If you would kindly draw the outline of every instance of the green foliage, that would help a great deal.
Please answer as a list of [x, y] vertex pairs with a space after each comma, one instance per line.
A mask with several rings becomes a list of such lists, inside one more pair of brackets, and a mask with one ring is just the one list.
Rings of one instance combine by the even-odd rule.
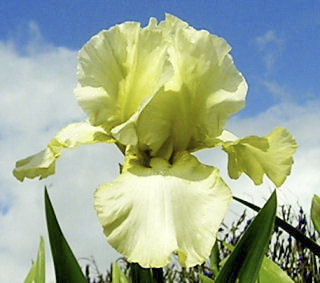
[[311, 214], [311, 218], [315, 228], [319, 234], [320, 232], [320, 197], [316, 195], [315, 194], [312, 200]]
[[274, 192], [268, 201], [255, 218], [253, 222], [249, 226], [247, 230], [240, 240], [217, 276], [216, 283], [235, 282], [239, 279], [239, 282], [254, 282], [258, 277], [259, 272], [265, 253], [266, 253], [270, 238], [272, 234], [277, 208], [277, 201], [276, 190]]
[[[273, 234], [266, 257], [264, 257], [259, 274], [259, 282], [290, 282], [290, 278], [296, 282], [320, 282], [320, 264], [319, 259], [310, 249], [297, 239], [282, 229], [280, 225], [275, 225]], [[180, 267], [176, 257], [173, 257], [173, 262], [168, 266], [163, 269], [163, 282], [200, 282], [209, 283], [214, 282], [215, 275], [213, 266], [219, 269], [230, 254], [230, 248], [239, 242], [240, 239], [247, 229], [253, 220], [247, 216], [247, 212], [245, 209], [242, 214], [234, 221], [230, 227], [223, 224], [220, 229], [218, 235], [218, 239], [211, 255], [207, 262], [200, 266], [196, 266], [192, 268], [184, 268]], [[319, 235], [312, 229], [311, 225], [301, 207], [295, 210], [290, 206], [281, 206], [279, 212], [279, 219], [286, 223], [285, 228], [290, 227], [287, 231], [296, 230], [306, 238], [311, 238], [314, 243], [319, 242]], [[121, 259], [119, 266], [128, 278], [130, 274], [130, 265], [125, 259]], [[101, 275], [97, 277], [95, 282], [99, 283], [112, 282], [111, 276], [107, 274], [103, 280]]]
[[131, 265], [130, 263], [130, 277], [132, 281], [132, 282], [151, 283], [153, 282], [152, 274], [150, 269], [146, 269], [141, 267], [137, 264], [136, 263], [132, 263]]
[[[281, 283], [298, 282], [320, 282], [320, 260], [304, 240], [306, 238], [316, 245], [319, 240], [319, 235], [309, 224], [306, 215], [300, 206], [299, 214], [292, 214], [292, 206], [286, 207], [282, 206], [280, 211], [282, 218], [278, 218], [269, 247], [268, 257], [264, 256], [272, 230], [272, 221], [275, 217], [276, 203], [276, 197], [275, 192], [253, 221], [246, 216], [246, 210], [229, 228], [225, 225], [219, 230], [219, 234], [208, 261], [200, 266], [196, 266], [192, 268], [183, 268], [179, 266], [177, 256], [173, 256], [173, 262], [168, 266], [162, 269], [145, 269], [134, 263], [129, 263], [123, 258], [112, 264], [111, 270], [105, 277], [99, 272], [93, 259], [92, 262], [96, 269], [95, 274], [92, 278], [91, 264], [86, 266], [86, 279], [80, 267], [62, 233], [56, 218], [53, 208], [46, 190], [45, 191], [45, 205], [50, 243], [55, 266], [57, 282], [94, 282], [98, 283], [115, 282], [123, 283], [132, 282], [154, 283], [163, 282], [201, 282], [205, 283], [220, 282], [235, 282], [237, 277], [242, 282], [257, 282], [262, 283], [277, 282]], [[41, 236], [37, 259], [33, 264], [24, 282], [29, 283], [45, 283], [45, 254], [43, 238]], [[312, 204], [311, 215], [315, 228], [319, 217], [319, 197], [315, 196]], [[287, 235], [281, 228], [291, 233]], [[300, 235], [295, 239], [295, 235]]]
[[[267, 255], [270, 260], [271, 260], [286, 273], [296, 282], [320, 282], [320, 260], [318, 256], [313, 253], [310, 249], [297, 239], [278, 226], [275, 226], [274, 231]], [[306, 215], [301, 207], [297, 210], [291, 206], [280, 206], [279, 214], [284, 221], [293, 229], [298, 230], [304, 237], [311, 238], [314, 243], [319, 242], [319, 236], [312, 228], [312, 226]], [[234, 221], [230, 227], [222, 227], [220, 233], [219, 247], [221, 259], [225, 258], [230, 254], [229, 247], [227, 247], [225, 243], [229, 243], [234, 246], [237, 243], [251, 221], [245, 210], [239, 218], [238, 220]], [[277, 280], [280, 282], [281, 278]]]
[[199, 274], [199, 277], [202, 283], [213, 283], [216, 282], [212, 279], [211, 279], [208, 277], [202, 274]]
[[71, 250], [61, 230], [55, 215], [55, 213], [50, 200], [46, 188], [45, 191], [45, 207], [48, 231], [51, 249], [54, 265], [55, 267], [56, 281], [59, 282], [78, 283], [87, 282], [76, 259]]
[[[279, 283], [288, 283], [293, 282], [291, 278], [288, 276], [286, 272], [282, 270], [279, 266], [266, 256], [264, 256], [259, 273], [257, 282], [262, 283], [276, 282]], [[234, 245], [224, 242], [222, 242], [223, 246], [226, 247], [231, 253], [234, 249]], [[227, 256], [221, 263], [222, 266], [228, 258]]]
[[210, 267], [212, 271], [214, 276], [217, 276], [219, 272], [219, 261], [220, 263], [219, 254], [218, 241], [216, 241], [212, 249], [210, 256]]
[[114, 262], [112, 266], [112, 282], [117, 283], [128, 283], [128, 280], [124, 273], [122, 271], [117, 263], [118, 262]]
[[45, 256], [44, 241], [42, 235], [40, 238], [40, 242], [38, 250], [37, 260], [33, 264], [24, 282], [25, 283], [45, 283]]
[[263, 260], [261, 268], [259, 272], [259, 283], [267, 283], [271, 282], [282, 283], [292, 283], [293, 281], [287, 274], [286, 272], [282, 270], [279, 266], [270, 259], [265, 256]]
[[[278, 264], [281, 268], [287, 272], [294, 281], [299, 282], [320, 282], [320, 256], [302, 240], [288, 233], [282, 233], [281, 229], [276, 229], [274, 238], [275, 240], [270, 251], [270, 258]], [[319, 248], [319, 235], [314, 230], [309, 217], [308, 219], [301, 206], [297, 212], [299, 213], [293, 212], [293, 207], [289, 206], [287, 209], [282, 205], [281, 210], [282, 217], [286, 224], [300, 232], [299, 234], [310, 240], [315, 245]]]
[[[297, 240], [303, 245], [308, 248], [316, 255], [320, 257], [320, 247], [313, 239], [308, 237], [302, 232], [298, 229], [295, 228], [286, 221], [278, 217], [276, 217], [275, 224], [276, 227], [280, 227], [292, 236]], [[240, 199], [236, 197], [233, 197], [235, 200], [251, 208], [256, 211], [259, 211], [260, 209], [259, 207], [255, 205], [244, 200]]]

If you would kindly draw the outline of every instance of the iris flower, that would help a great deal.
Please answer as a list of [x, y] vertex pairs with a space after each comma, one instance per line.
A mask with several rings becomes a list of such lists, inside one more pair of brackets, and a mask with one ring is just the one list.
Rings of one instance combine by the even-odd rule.
[[94, 195], [94, 205], [108, 242], [131, 262], [137, 262], [143, 267], [162, 267], [169, 263], [172, 254], [177, 253], [181, 266], [190, 267], [202, 263], [208, 258], [219, 227], [227, 211], [232, 195], [231, 191], [219, 175], [218, 169], [200, 163], [191, 153], [201, 149], [219, 146], [228, 154], [228, 171], [231, 178], [237, 179], [244, 171], [256, 185], [262, 184], [264, 174], [279, 188], [291, 171], [296, 144], [289, 132], [282, 128], [276, 128], [265, 137], [254, 136], [239, 138], [224, 129], [227, 119], [244, 107], [247, 90], [247, 84], [241, 73], [235, 68], [230, 52], [231, 48], [225, 40], [204, 30], [196, 30], [183, 21], [171, 15], [166, 15], [166, 19], [159, 23], [152, 17], [148, 25], [142, 28], [138, 22], [127, 22], [102, 31], [90, 39], [79, 52], [78, 85], [75, 90], [75, 96], [88, 117], [88, 121], [71, 124], [60, 131], [49, 143], [46, 149], [17, 163], [13, 173], [21, 182], [25, 178], [44, 178], [54, 173], [56, 160], [64, 149], [70, 149], [80, 145], [98, 143], [115, 143], [126, 156], [121, 174], [113, 182], [99, 186]]

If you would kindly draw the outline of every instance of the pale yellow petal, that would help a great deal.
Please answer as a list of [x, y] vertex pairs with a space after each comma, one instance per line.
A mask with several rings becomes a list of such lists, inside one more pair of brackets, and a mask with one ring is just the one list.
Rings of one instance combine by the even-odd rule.
[[89, 116], [90, 123], [96, 126], [102, 125], [109, 134], [111, 128], [119, 123], [118, 112], [115, 106], [117, 102], [116, 97], [109, 95], [105, 89], [101, 87], [97, 87], [85, 86], [78, 85], [74, 91], [77, 98], [79, 104], [82, 108]]
[[91, 123], [94, 125], [102, 125], [108, 132], [114, 127], [126, 122], [139, 108], [146, 98], [153, 95], [168, 79], [171, 75], [172, 71], [167, 58], [167, 45], [160, 30], [154, 28], [153, 23], [142, 29], [139, 23], [131, 22], [127, 22], [122, 24], [117, 25], [106, 31], [101, 32], [92, 38], [81, 50], [79, 54], [79, 63], [78, 78], [80, 83], [75, 92], [80, 105], [88, 115]]
[[108, 241], [117, 251], [126, 256], [129, 262], [137, 262], [143, 267], [163, 267], [170, 262], [172, 253], [177, 252], [181, 265], [188, 267], [203, 263], [209, 256], [212, 247], [215, 241], [217, 232], [227, 210], [232, 196], [230, 190], [219, 176], [218, 170], [213, 167], [203, 165], [194, 157], [187, 153], [180, 153], [174, 160], [172, 165], [162, 158], [155, 158], [151, 160], [150, 167], [145, 167], [139, 164], [138, 160], [133, 159], [125, 164], [122, 174], [111, 183], [100, 186], [95, 194], [95, 207], [106, 237]]
[[138, 137], [136, 125], [138, 119], [140, 114], [144, 109], [151, 99], [151, 96], [143, 101], [138, 109], [128, 120], [121, 124], [113, 128], [111, 131], [112, 136], [119, 142], [124, 145], [132, 145], [136, 146], [138, 143]]
[[20, 181], [22, 181], [26, 178], [32, 178], [39, 177], [39, 179], [45, 178], [55, 173], [55, 160], [56, 158], [53, 152], [48, 148], [36, 154], [23, 159], [16, 162], [16, 166], [13, 172], [14, 176]]
[[69, 149], [77, 147], [78, 145], [98, 143], [111, 143], [115, 141], [109, 136], [106, 133], [101, 127], [95, 127], [86, 122], [81, 123], [73, 123], [62, 129], [50, 142], [45, 150], [17, 162], [13, 173], [16, 178], [22, 182], [25, 178], [33, 178], [38, 177], [41, 179], [45, 178], [55, 173], [55, 160], [60, 157], [60, 152], [64, 149]]
[[228, 152], [228, 170], [230, 177], [236, 179], [244, 172], [253, 180], [256, 185], [262, 185], [264, 173], [279, 188], [284, 182], [287, 176], [290, 175], [291, 169], [293, 162], [293, 154], [295, 153], [297, 146], [295, 141], [289, 132], [283, 128], [276, 128], [265, 137], [250, 136], [242, 139], [234, 140], [234, 137], [225, 134], [219, 137], [226, 139], [219, 141], [224, 151]]
[[188, 150], [193, 151], [200, 148], [210, 146], [211, 140], [220, 135], [229, 116], [237, 112], [244, 106], [247, 89], [247, 85], [243, 77], [235, 67], [229, 52], [231, 48], [224, 39], [220, 38], [205, 31], [198, 31], [188, 26], [180, 20], [172, 16], [168, 16], [158, 27], [168, 33], [168, 26], [175, 30], [168, 34], [167, 40], [171, 44], [168, 49], [169, 59], [174, 69], [174, 77], [165, 84], [164, 89], [159, 90], [141, 112], [137, 120], [138, 139], [140, 143], [150, 149], [153, 155], [158, 155], [158, 150], [166, 143], [172, 145], [172, 151]]

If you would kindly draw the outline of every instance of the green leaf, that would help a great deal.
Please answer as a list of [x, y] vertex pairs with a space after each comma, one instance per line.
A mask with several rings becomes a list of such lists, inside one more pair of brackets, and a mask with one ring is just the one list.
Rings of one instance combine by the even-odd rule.
[[[304, 246], [311, 250], [314, 254], [320, 257], [320, 246], [315, 242], [311, 239], [306, 236], [300, 231], [278, 217], [276, 217], [275, 224], [275, 226], [282, 228], [284, 230], [292, 236], [298, 241], [302, 243], [303, 245]], [[256, 211], [260, 211], [260, 207], [257, 206], [251, 203], [236, 197], [233, 197], [235, 200], [247, 206]]]
[[140, 264], [135, 263], [131, 263], [130, 266], [130, 274], [131, 282], [148, 283], [152, 283], [163, 282], [163, 269], [161, 268], [144, 268], [139, 265]]
[[[280, 283], [293, 283], [292, 279], [288, 276], [286, 272], [281, 269], [278, 265], [266, 256], [264, 256], [262, 264], [259, 273], [259, 278], [256, 282], [263, 283], [275, 282]], [[223, 245], [230, 251], [234, 251], [234, 246], [228, 243], [224, 242], [223, 241]], [[227, 257], [220, 263], [224, 264], [228, 257]]]
[[281, 283], [293, 283], [294, 281], [288, 276], [286, 272], [281, 269], [277, 264], [270, 259], [265, 256], [263, 260], [261, 268], [259, 274], [259, 283], [268, 283], [272, 282]]
[[258, 277], [259, 271], [271, 237], [275, 220], [277, 207], [277, 200], [276, 191], [274, 191], [270, 198], [249, 226], [247, 230], [238, 243], [219, 273], [215, 283], [236, 282], [239, 278], [239, 282], [243, 282], [247, 283], [256, 281]]
[[128, 280], [125, 275], [120, 268], [117, 263], [118, 262], [114, 262], [113, 264], [112, 271], [112, 282], [115, 283], [127, 283], [128, 281]]
[[202, 283], [213, 283], [216, 282], [212, 279], [202, 274], [199, 274], [199, 278], [200, 278]]
[[151, 269], [147, 268], [142, 268], [139, 264], [135, 263], [131, 263], [130, 266], [130, 274], [131, 280], [132, 282], [147, 283], [153, 283], [153, 278], [152, 276]]
[[45, 283], [45, 256], [44, 241], [42, 235], [40, 238], [40, 242], [38, 250], [37, 260], [33, 264], [24, 282], [25, 283]]
[[219, 254], [218, 241], [216, 241], [212, 249], [210, 256], [210, 268], [212, 269], [214, 276], [218, 276], [217, 275], [219, 271]]
[[87, 283], [86, 279], [82, 272], [80, 267], [67, 242], [61, 230], [57, 220], [50, 200], [46, 188], [45, 189], [45, 207], [48, 231], [51, 249], [52, 254], [54, 263], [56, 278], [56, 282], [81, 283]]
[[320, 197], [318, 195], [314, 195], [313, 200], [312, 198], [311, 214], [311, 218], [315, 228], [319, 234], [320, 232]]

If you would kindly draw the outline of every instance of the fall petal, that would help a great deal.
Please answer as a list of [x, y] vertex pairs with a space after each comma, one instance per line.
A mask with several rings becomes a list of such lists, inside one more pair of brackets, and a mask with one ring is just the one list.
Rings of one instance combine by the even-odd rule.
[[128, 258], [129, 262], [137, 262], [143, 267], [163, 267], [170, 262], [172, 253], [177, 252], [181, 264], [188, 267], [203, 263], [208, 257], [216, 238], [216, 234], [227, 210], [232, 196], [230, 190], [219, 176], [218, 170], [213, 167], [202, 165], [196, 158], [185, 152], [178, 155], [171, 166], [166, 160], [159, 158], [151, 159], [150, 168], [145, 167], [133, 160], [126, 165], [122, 174], [110, 184], [100, 185], [95, 194], [95, 207], [106, 237], [109, 243], [119, 252]]
[[263, 175], [266, 174], [271, 181], [278, 187], [282, 185], [288, 175], [290, 174], [293, 161], [292, 157], [296, 150], [297, 145], [294, 139], [286, 129], [282, 128], [276, 128], [265, 137], [261, 137], [251, 136], [240, 139], [231, 142], [230, 139], [235, 139], [231, 136], [224, 136], [226, 140], [221, 143], [223, 150], [227, 152], [229, 157], [228, 166], [228, 170], [230, 177], [236, 179], [244, 172], [253, 180], [256, 185], [262, 184], [263, 180]]
[[100, 142], [111, 143], [115, 141], [112, 138], [106, 134], [104, 130], [100, 127], [94, 127], [86, 122], [71, 124], [64, 128], [51, 140], [46, 149], [34, 155], [28, 157], [22, 160], [17, 161], [16, 166], [13, 172], [14, 175], [18, 180], [23, 181], [25, 177], [30, 178], [38, 177], [41, 179], [45, 178], [55, 173], [55, 160], [60, 157], [60, 152], [64, 149], [69, 149], [77, 147], [78, 145], [98, 143]]

